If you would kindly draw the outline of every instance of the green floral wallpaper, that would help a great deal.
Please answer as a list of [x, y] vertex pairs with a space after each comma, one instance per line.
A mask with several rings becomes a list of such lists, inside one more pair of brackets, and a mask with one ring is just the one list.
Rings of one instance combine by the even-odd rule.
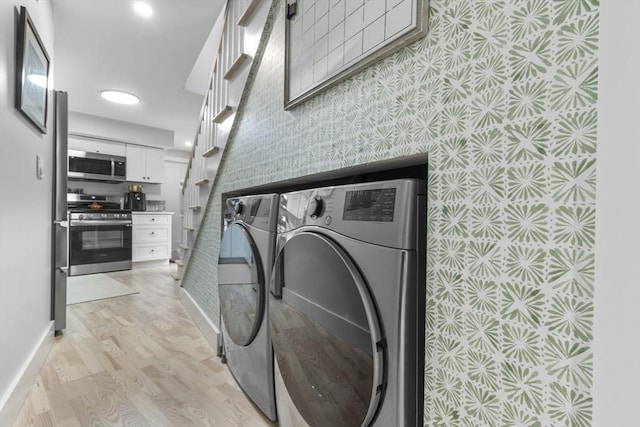
[[276, 16], [266, 24], [271, 37], [259, 52], [264, 55], [250, 78], [250, 88], [232, 134], [183, 285], [217, 323], [218, 311], [215, 264], [220, 237], [220, 199], [224, 192], [348, 166], [428, 151], [429, 163], [425, 403], [425, 426], [590, 426], [592, 417], [593, 321], [597, 68], [599, 3], [595, 0], [431, 0], [428, 36], [291, 111], [283, 111], [284, 1], [275, 0]]

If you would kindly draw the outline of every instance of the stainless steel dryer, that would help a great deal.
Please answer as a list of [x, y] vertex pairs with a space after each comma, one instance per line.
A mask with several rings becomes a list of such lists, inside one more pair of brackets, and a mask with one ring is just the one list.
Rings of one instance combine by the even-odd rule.
[[221, 322], [226, 362], [232, 374], [245, 393], [266, 416], [272, 420], [276, 420], [273, 368], [273, 354], [269, 331], [268, 316], [267, 281], [270, 276], [274, 258], [278, 196], [274, 194], [242, 197], [227, 200], [227, 207], [232, 209], [231, 215], [227, 218], [218, 261], [218, 281], [221, 312]]
[[422, 426], [423, 400], [425, 278], [426, 182], [407, 179], [322, 188], [280, 195], [277, 254], [270, 283], [270, 325], [275, 357], [276, 402], [280, 426], [366, 426], [393, 427]]

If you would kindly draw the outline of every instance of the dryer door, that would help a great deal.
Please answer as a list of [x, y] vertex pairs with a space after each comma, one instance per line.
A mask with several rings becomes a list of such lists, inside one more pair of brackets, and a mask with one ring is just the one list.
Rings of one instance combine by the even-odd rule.
[[265, 293], [265, 281], [262, 264], [257, 247], [246, 228], [238, 223], [232, 223], [226, 230], [223, 237], [218, 261], [218, 283], [221, 314], [231, 340], [238, 346], [245, 346], [251, 343], [259, 329], [263, 313]]
[[289, 397], [302, 417], [310, 426], [367, 426], [374, 417], [383, 391], [383, 340], [375, 305], [365, 281], [349, 256], [338, 244], [326, 236], [311, 232], [305, 232], [296, 235], [287, 241], [277, 257], [271, 280], [270, 313], [270, 327], [276, 361]]

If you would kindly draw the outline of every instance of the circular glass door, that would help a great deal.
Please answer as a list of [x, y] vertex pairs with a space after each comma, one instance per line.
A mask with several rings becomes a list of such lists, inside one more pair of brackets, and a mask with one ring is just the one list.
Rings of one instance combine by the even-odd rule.
[[256, 245], [246, 229], [237, 223], [232, 223], [226, 230], [222, 239], [218, 263], [218, 283], [221, 312], [229, 337], [236, 345], [245, 346], [251, 343], [258, 331], [263, 313], [265, 280], [262, 265]]
[[289, 396], [304, 419], [310, 426], [367, 426], [374, 417], [382, 392], [384, 352], [378, 316], [368, 288], [357, 268], [346, 253], [334, 242], [323, 235], [312, 233], [301, 233], [288, 240], [277, 257], [271, 281], [270, 312], [270, 327], [276, 361]]

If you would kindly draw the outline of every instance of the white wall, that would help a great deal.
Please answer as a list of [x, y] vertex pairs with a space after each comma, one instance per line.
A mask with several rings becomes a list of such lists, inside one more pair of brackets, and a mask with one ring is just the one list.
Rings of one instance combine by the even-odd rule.
[[638, 413], [640, 374], [640, 274], [636, 269], [640, 260], [640, 126], [640, 29], [637, 18], [640, 14], [640, 3], [636, 0], [601, 1], [601, 33], [599, 90], [597, 178], [596, 267], [594, 353], [594, 427], [629, 427], [638, 425]]
[[[174, 144], [174, 132], [169, 130], [162, 129], [90, 115], [73, 111], [69, 112], [69, 132], [76, 134], [108, 139], [114, 141], [123, 142], [162, 148], [172, 148]], [[70, 110], [73, 110], [73, 95], [69, 94], [69, 100]]]
[[[128, 192], [128, 187], [131, 182], [113, 183], [109, 183], [89, 181], [82, 181], [70, 180], [68, 183], [68, 188], [76, 190], [81, 189], [83, 190], [85, 194], [90, 194], [116, 196], [118, 201], [123, 204], [125, 192]], [[162, 199], [162, 188], [163, 184], [154, 184], [144, 183], [144, 191], [148, 200], [155, 200]]]
[[[53, 137], [52, 96], [50, 92], [47, 126], [48, 133], [43, 135], [14, 108], [14, 90], [16, 7], [26, 6], [52, 61], [50, 86], [53, 82], [54, 34], [51, 0], [1, 0], [0, 5], [0, 184], [0, 290], [0, 411], [30, 355], [50, 325], [51, 281], [51, 226]], [[45, 166], [43, 179], [36, 179], [36, 155], [42, 156]]]

